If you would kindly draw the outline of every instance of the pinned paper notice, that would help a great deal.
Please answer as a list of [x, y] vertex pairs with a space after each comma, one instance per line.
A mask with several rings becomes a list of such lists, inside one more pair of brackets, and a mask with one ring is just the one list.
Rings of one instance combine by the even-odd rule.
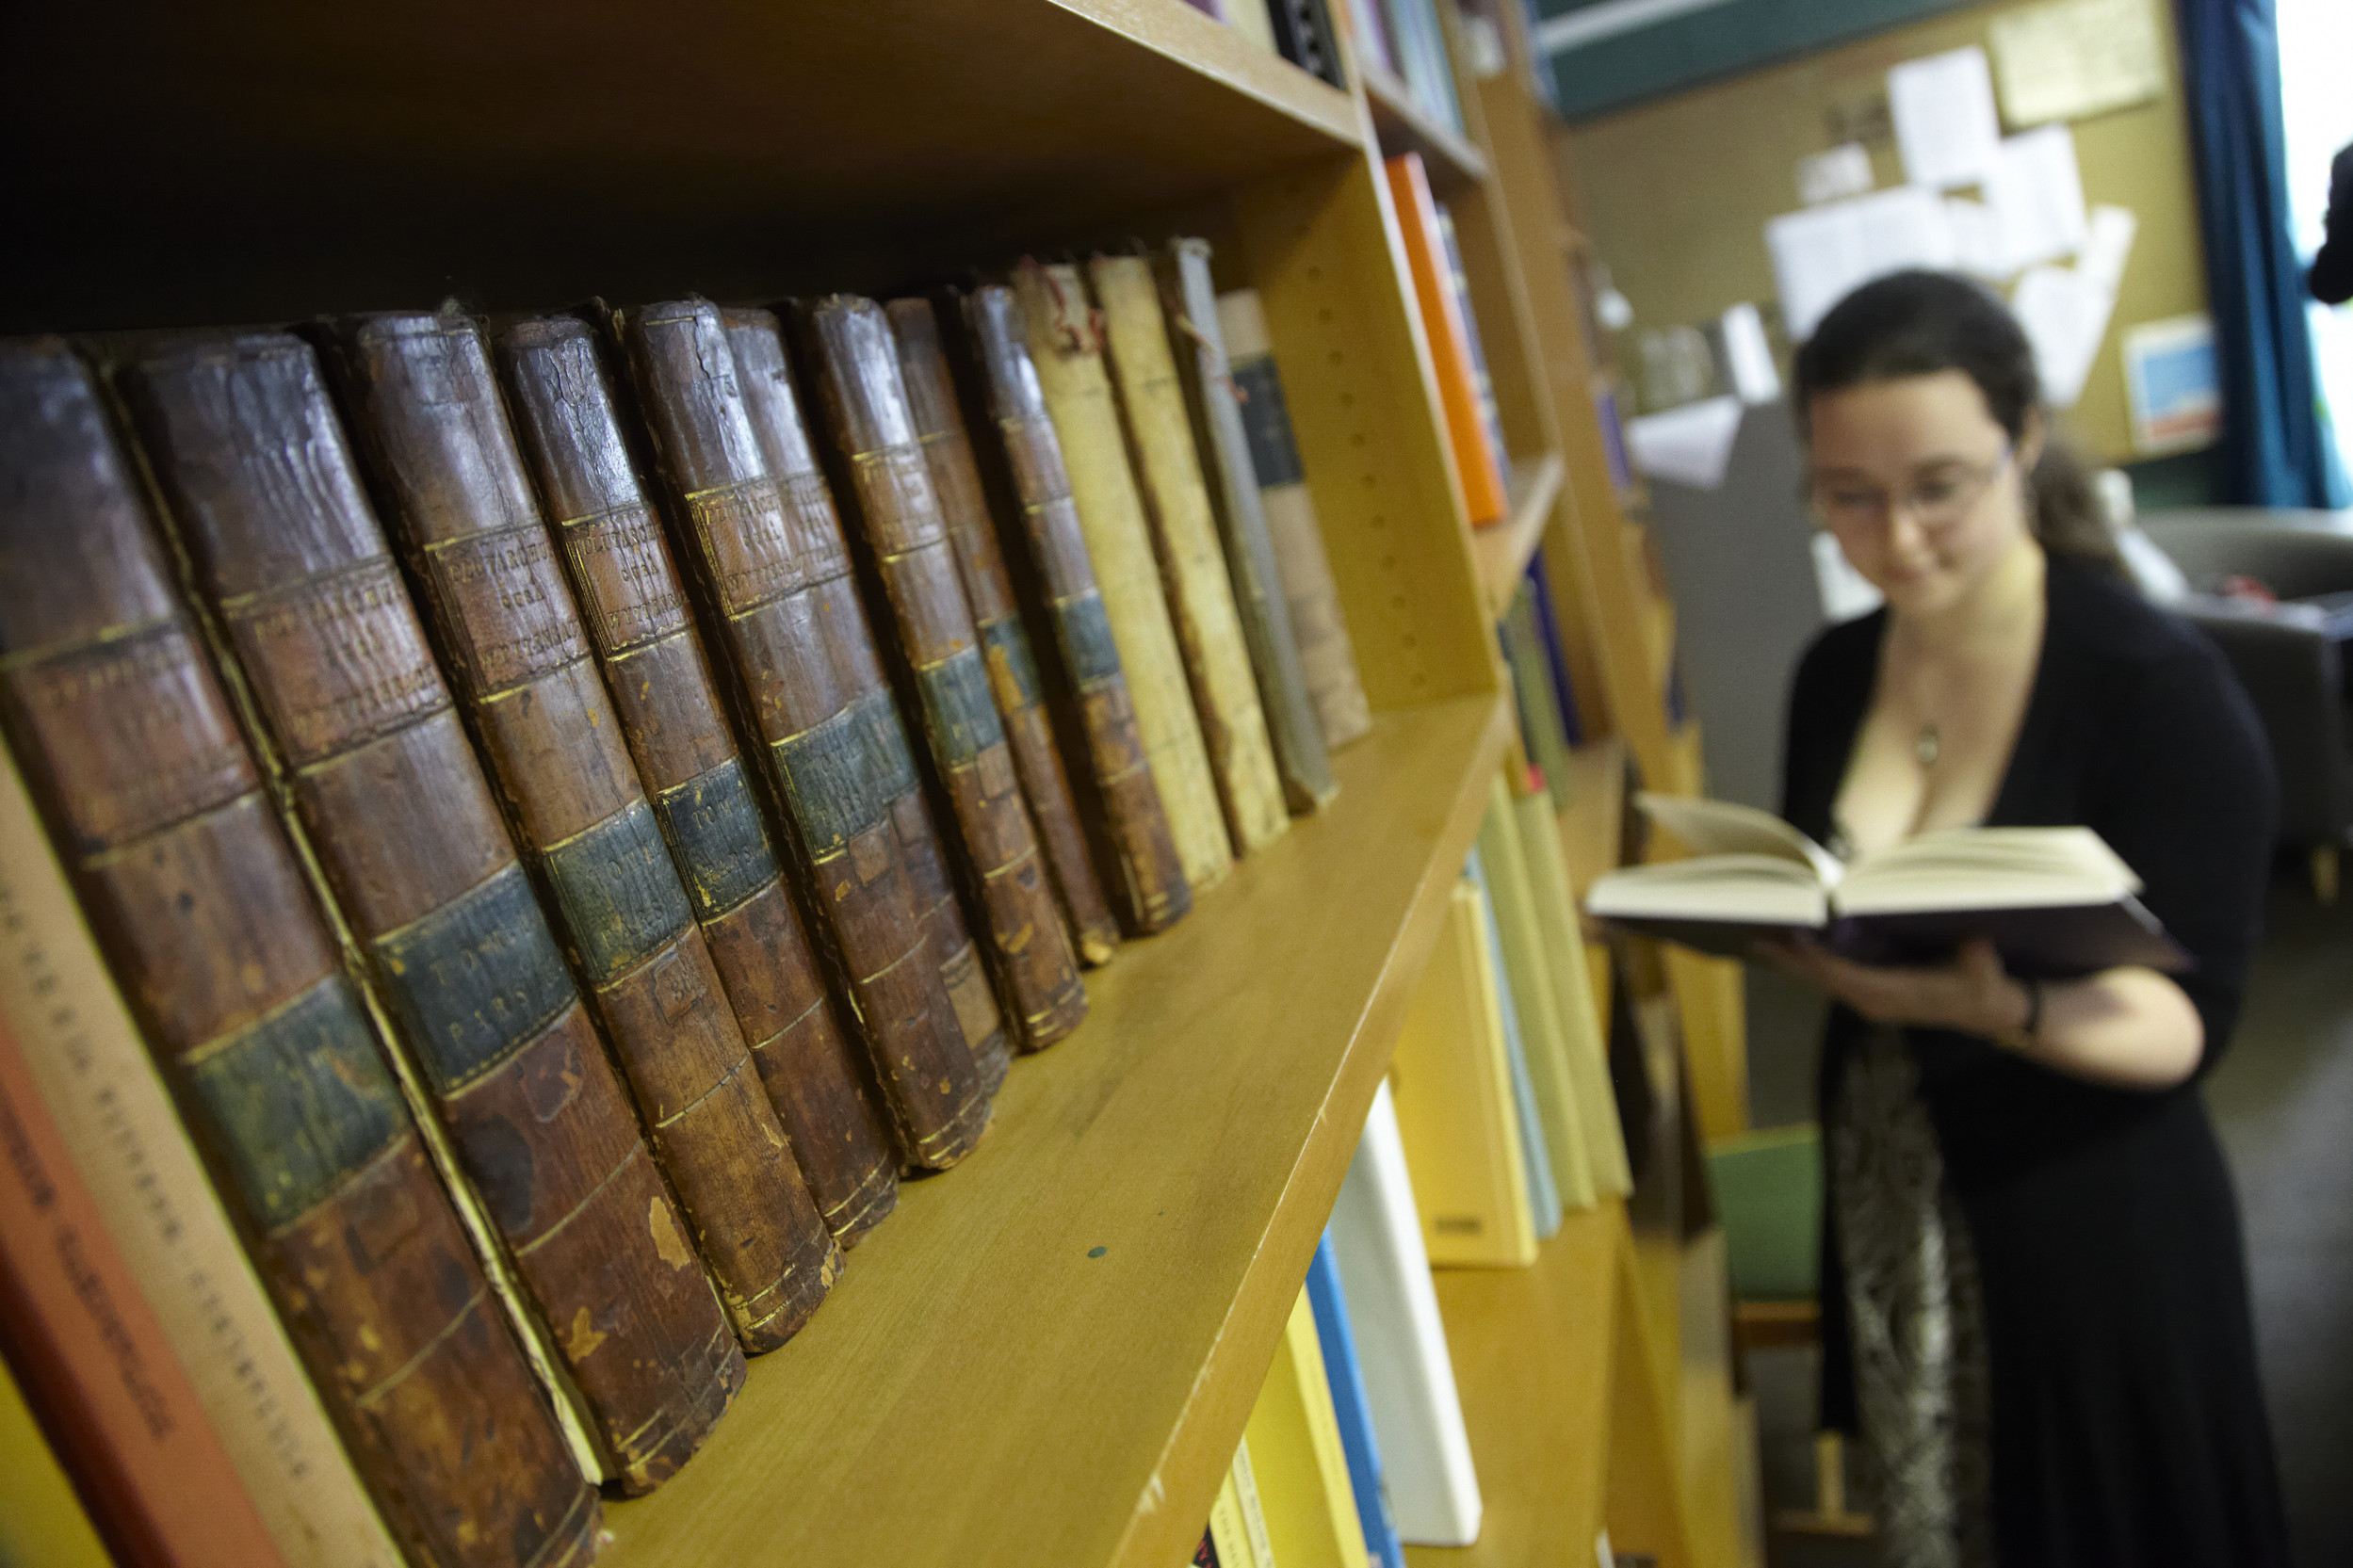
[[2170, 451], [2204, 445], [2219, 432], [2221, 408], [2212, 320], [2199, 315], [2138, 325], [2125, 334], [2123, 354], [2135, 449], [2144, 452]]
[[2012, 299], [2012, 310], [2032, 345], [2046, 403], [2056, 410], [2071, 407], [2079, 398], [2104, 335], [2114, 305], [2114, 295], [2076, 270], [2038, 265], [2025, 272]]
[[2053, 0], [2045, 4], [2015, 9], [1992, 20], [1990, 37], [2004, 114], [2014, 127], [2086, 117], [2154, 99], [2164, 89], [2164, 63], [2156, 0]]
[[2065, 124], [2053, 124], [2004, 140], [1982, 184], [1999, 232], [2004, 276], [2029, 267], [2073, 255], [2087, 234], [2085, 201], [2072, 134]]
[[1943, 201], [1954, 241], [1955, 267], [1986, 281], [2005, 281], [2016, 270], [2007, 266], [2001, 226], [1993, 210], [1981, 201], [1963, 197], [1948, 197]]
[[1773, 263], [1785, 327], [1793, 341], [1804, 341], [1827, 311], [1851, 290], [1876, 278], [1908, 267], [1949, 268], [1957, 263], [1951, 218], [1936, 192], [1914, 185], [1776, 217], [1765, 224], [1765, 236]]
[[1727, 395], [1629, 420], [1624, 430], [1632, 465], [1645, 476], [1710, 491], [1721, 485], [1740, 427], [1744, 406], [1739, 397]]
[[1902, 63], [1888, 72], [1890, 110], [1907, 182], [1938, 188], [1974, 183], [1983, 178], [1995, 160], [2001, 136], [1988, 63], [1984, 50], [1974, 45]]
[[2137, 217], [2129, 209], [2112, 205], [2094, 206], [2088, 215], [2085, 236], [2078, 255], [2077, 269], [2089, 280], [2112, 293], [2118, 289], [2137, 230]]
[[1800, 159], [1796, 167], [1796, 181], [1800, 202], [1809, 206], [1869, 192], [1875, 183], [1869, 154], [1860, 143], [1847, 142]]
[[1755, 305], [1744, 301], [1728, 309], [1720, 318], [1720, 331], [1732, 390], [1744, 403], [1755, 405], [1779, 401], [1782, 384], [1761, 316]]

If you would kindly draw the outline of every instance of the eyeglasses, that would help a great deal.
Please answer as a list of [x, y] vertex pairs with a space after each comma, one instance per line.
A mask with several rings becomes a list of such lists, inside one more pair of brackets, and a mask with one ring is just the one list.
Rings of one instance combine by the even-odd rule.
[[1990, 463], [1972, 466], [1954, 465], [1936, 471], [1895, 495], [1879, 486], [1844, 478], [1809, 480], [1803, 494], [1824, 524], [1833, 529], [1862, 529], [1891, 519], [1898, 509], [1907, 512], [1923, 531], [1937, 532], [1950, 527], [1968, 515], [2010, 463], [2012, 453], [2006, 445], [2001, 456]]

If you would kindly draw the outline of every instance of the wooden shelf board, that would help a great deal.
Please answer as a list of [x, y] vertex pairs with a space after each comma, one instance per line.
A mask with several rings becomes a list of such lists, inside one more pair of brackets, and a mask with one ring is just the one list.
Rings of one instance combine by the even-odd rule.
[[1544, 534], [1566, 479], [1566, 464], [1558, 453], [1548, 452], [1536, 459], [1515, 459], [1507, 490], [1509, 505], [1505, 519], [1490, 526], [1473, 530], [1472, 542], [1480, 577], [1491, 611], [1499, 620], [1507, 610], [1520, 580]]
[[1402, 79], [1359, 56], [1358, 65], [1384, 157], [1420, 153], [1433, 191], [1443, 199], [1451, 190], [1486, 182], [1489, 169], [1485, 156], [1469, 138], [1435, 120], [1416, 101]]
[[1624, 746], [1616, 737], [1605, 737], [1570, 749], [1569, 804], [1557, 816], [1573, 892], [1581, 899], [1595, 879], [1616, 867], [1621, 854], [1626, 776]]
[[1610, 1408], [1624, 1219], [1622, 1204], [1613, 1199], [1589, 1211], [1569, 1214], [1529, 1269], [1435, 1269], [1438, 1299], [1485, 1505], [1479, 1541], [1465, 1548], [1408, 1547], [1406, 1557], [1413, 1568], [1465, 1568], [1587, 1560], [1601, 1525], [1610, 1451]]
[[268, 320], [330, 310], [430, 305], [451, 293], [481, 310], [547, 308], [599, 293], [627, 300], [688, 292], [769, 299], [788, 288], [892, 287], [924, 267], [995, 264], [1030, 247], [1097, 242], [1122, 223], [1362, 145], [1355, 101], [1177, 0], [810, 0], [788, 6], [691, 0], [649, 11], [635, 0], [531, 0], [488, 8], [447, 0], [323, 8], [284, 0], [233, 0], [202, 9], [147, 4], [129, 15], [55, 6], [19, 19], [0, 60], [0, 162], [24, 241], [0, 265], [0, 331]]
[[903, 1187], [899, 1207], [851, 1256], [833, 1298], [791, 1344], [755, 1362], [747, 1386], [703, 1452], [652, 1496], [608, 1507], [615, 1568], [702, 1564], [1168, 1564], [1181, 1560], [1199, 1532], [1329, 1209], [1485, 800], [1507, 725], [1507, 703], [1494, 692], [1378, 716], [1372, 734], [1335, 755], [1339, 800], [1245, 862], [1169, 933], [1128, 946], [1087, 980], [1092, 1016], [1073, 1037], [1015, 1066], [982, 1146], [960, 1169]]

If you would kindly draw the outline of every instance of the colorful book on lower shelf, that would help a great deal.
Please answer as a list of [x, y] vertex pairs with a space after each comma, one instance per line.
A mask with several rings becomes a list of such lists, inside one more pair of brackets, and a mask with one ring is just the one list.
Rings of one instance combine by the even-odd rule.
[[1422, 159], [1415, 153], [1387, 160], [1387, 180], [1405, 249], [1420, 318], [1431, 353], [1467, 518], [1475, 527], [1500, 523], [1509, 516], [1509, 501], [1497, 451], [1482, 408], [1470, 325], [1455, 287], [1438, 206], [1431, 191]]
[[1323, 1356], [1336, 1418], [1347, 1461], [1351, 1485], [1371, 1568], [1404, 1568], [1403, 1545], [1395, 1530], [1386, 1495], [1379, 1447], [1354, 1336], [1352, 1318], [1328, 1227], [1308, 1268], [1306, 1289]]
[[1304, 1287], [1294, 1300], [1260, 1392], [1245, 1427], [1245, 1445], [1274, 1562], [1283, 1568], [1368, 1568], [1366, 1546], [1309, 1299]]
[[1437, 946], [1412, 996], [1392, 1059], [1391, 1080], [1428, 1253], [1434, 1265], [1526, 1267], [1536, 1258], [1536, 1243], [1510, 1066], [1498, 994], [1496, 961], [1477, 887], [1459, 879], [1452, 891]]
[[1551, 797], [1540, 788], [1513, 791], [1511, 804], [1545, 955], [1545, 972], [1552, 986], [1567, 1051], [1567, 1065], [1583, 1130], [1582, 1147], [1597, 1197], [1623, 1197], [1631, 1191], [1631, 1175], [1609, 1073], [1604, 1023], [1594, 994], [1591, 961], [1570, 885], [1566, 858]]
[[[1484, 858], [1475, 847], [1467, 861], [1465, 876], [1477, 891], [1506, 1055], [1524, 1183], [1534, 1237], [1539, 1243], [1558, 1233], [1563, 1219], [1564, 1194], [1554, 1169], [1545, 1110], [1540, 1106], [1528, 1060], [1532, 1031], [1523, 1031], [1517, 993], [1525, 991], [1532, 1000], [1527, 1013], [1532, 1025], [1544, 1018], [1537, 1004], [1549, 1001], [1540, 986], [1520, 976], [1516, 986]], [[1582, 1176], [1582, 1161], [1565, 1167]]]
[[1401, 1540], [1417, 1544], [1461, 1547], [1478, 1539], [1483, 1512], [1482, 1499], [1391, 1089], [1379, 1086], [1327, 1226], [1344, 1290], [1394, 1525]]

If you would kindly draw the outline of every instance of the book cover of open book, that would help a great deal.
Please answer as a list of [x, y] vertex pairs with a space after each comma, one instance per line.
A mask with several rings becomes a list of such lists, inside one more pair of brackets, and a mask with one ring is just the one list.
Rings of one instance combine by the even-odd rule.
[[1845, 863], [1770, 814], [1735, 803], [1643, 794], [1635, 801], [1647, 817], [1693, 849], [1692, 859], [1628, 867], [1595, 881], [1586, 898], [1587, 913], [1625, 928], [1714, 953], [1742, 957], [1759, 937], [1811, 930], [1844, 956], [1869, 962], [1930, 962], [1943, 957], [1971, 938], [1991, 939], [2013, 972], [2057, 977], [2133, 963], [2174, 972], [2189, 967], [2189, 958], [2137, 899], [2141, 880], [2094, 832], [2085, 828], [1969, 828], [1937, 831]]

